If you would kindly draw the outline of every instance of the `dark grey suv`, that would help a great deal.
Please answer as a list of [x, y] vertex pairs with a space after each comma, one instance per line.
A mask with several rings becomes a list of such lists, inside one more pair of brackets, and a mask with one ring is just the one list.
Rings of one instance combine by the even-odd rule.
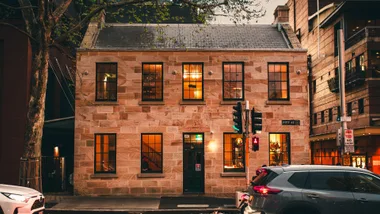
[[259, 211], [263, 214], [338, 214], [354, 214], [361, 213], [365, 214], [376, 213], [380, 213], [380, 177], [377, 175], [367, 170], [357, 168], [341, 166], [309, 165], [289, 165], [291, 166], [273, 167], [266, 167], [261, 169], [261, 173], [254, 181], [255, 185], [254, 190], [254, 199], [251, 205], [252, 209]]

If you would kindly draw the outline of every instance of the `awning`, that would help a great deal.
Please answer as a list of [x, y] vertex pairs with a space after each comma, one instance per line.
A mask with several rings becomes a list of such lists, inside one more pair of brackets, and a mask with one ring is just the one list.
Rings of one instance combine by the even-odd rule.
[[46, 120], [44, 124], [44, 128], [47, 129], [57, 129], [61, 130], [70, 131], [70, 130], [74, 131], [74, 116], [72, 116], [70, 117], [61, 118], [50, 120]]
[[[365, 136], [380, 135], [380, 127], [366, 127], [368, 128], [354, 129], [354, 136], [357, 137]], [[323, 141], [328, 140], [332, 140], [336, 139], [336, 133], [327, 133], [325, 134], [310, 136], [309, 140], [311, 141], [309, 142]]]

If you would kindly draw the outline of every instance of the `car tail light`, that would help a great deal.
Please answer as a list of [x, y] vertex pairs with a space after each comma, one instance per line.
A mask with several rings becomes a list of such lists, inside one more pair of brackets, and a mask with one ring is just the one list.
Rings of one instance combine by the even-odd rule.
[[272, 194], [277, 194], [283, 191], [279, 189], [278, 189], [265, 186], [255, 186], [254, 189], [255, 192], [265, 195]]

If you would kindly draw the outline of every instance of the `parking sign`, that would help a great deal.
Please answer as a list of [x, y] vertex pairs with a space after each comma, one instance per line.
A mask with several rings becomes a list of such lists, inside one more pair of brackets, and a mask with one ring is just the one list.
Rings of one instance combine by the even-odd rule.
[[352, 129], [349, 129], [345, 130], [344, 138], [345, 152], [348, 153], [346, 152], [353, 153], [354, 151], [354, 133]]

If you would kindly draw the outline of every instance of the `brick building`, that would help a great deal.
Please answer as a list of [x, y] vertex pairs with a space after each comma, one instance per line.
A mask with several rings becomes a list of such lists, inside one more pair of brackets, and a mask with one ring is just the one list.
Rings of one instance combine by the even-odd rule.
[[[302, 49], [294, 33], [287, 24], [238, 26], [232, 25], [206, 25], [180, 24], [150, 25], [99, 23], [91, 23], [77, 55], [77, 82], [76, 87], [74, 193], [80, 195], [176, 195], [184, 193], [204, 193], [208, 195], [229, 195], [246, 188], [247, 178], [255, 174], [255, 170], [263, 164], [301, 164], [310, 163], [310, 154], [308, 142], [309, 130], [306, 54], [306, 50]], [[254, 153], [249, 144], [243, 144], [242, 135], [232, 132], [232, 105], [244, 100], [249, 100], [250, 106], [263, 113], [263, 131], [257, 135], [260, 139], [260, 150]]]
[[[345, 45], [344, 59], [346, 76], [345, 86], [346, 96], [346, 114], [351, 117], [351, 121], [347, 123], [348, 128], [354, 130], [355, 153], [344, 155], [344, 164], [366, 168], [380, 174], [380, 59], [380, 16], [378, 12], [380, 1], [342, 1], [322, 0], [318, 1], [306, 0], [290, 0], [286, 3], [289, 8], [290, 24], [300, 39], [303, 48], [307, 48], [310, 59], [309, 73], [311, 74], [309, 84], [311, 92], [310, 96], [311, 134], [310, 139], [312, 151], [312, 164], [335, 164], [341, 161], [341, 156], [336, 141], [336, 133], [341, 124], [337, 120], [341, 114], [340, 109], [338, 63], [338, 52], [337, 29], [343, 29]], [[320, 3], [319, 8], [316, 2]]]

